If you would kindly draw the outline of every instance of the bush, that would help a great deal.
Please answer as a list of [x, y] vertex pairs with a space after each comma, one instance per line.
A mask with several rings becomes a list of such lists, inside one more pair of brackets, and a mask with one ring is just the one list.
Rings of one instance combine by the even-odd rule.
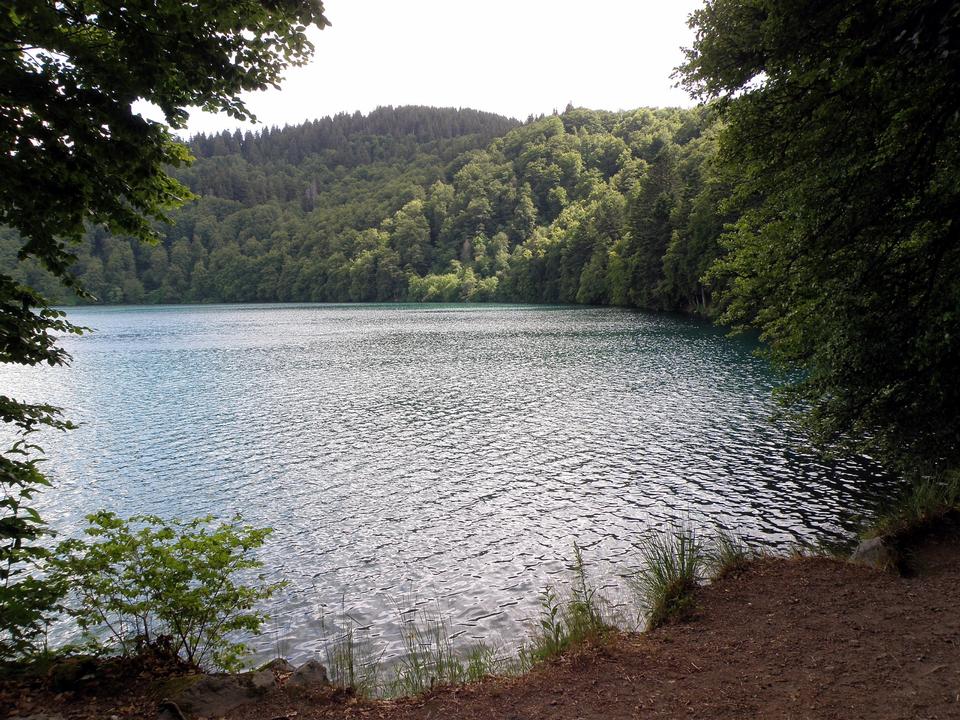
[[57, 418], [60, 412], [54, 407], [24, 405], [0, 396], [0, 419], [13, 423], [20, 438], [0, 454], [0, 661], [34, 655], [46, 649], [46, 633], [58, 614], [65, 587], [44, 576], [50, 553], [41, 541], [52, 534], [32, 504], [41, 489], [49, 486], [49, 480], [39, 471], [42, 449], [25, 438], [44, 426], [65, 431], [74, 426]]
[[230, 671], [240, 668], [248, 647], [234, 639], [239, 632], [257, 633], [267, 616], [254, 608], [259, 602], [270, 597], [282, 584], [265, 584], [261, 574], [254, 586], [240, 583], [237, 576], [263, 566], [251, 554], [271, 534], [271, 529], [256, 529], [243, 524], [239, 515], [230, 522], [216, 524], [211, 516], [185, 521], [167, 521], [152, 515], [135, 516], [125, 520], [110, 512], [101, 512], [88, 516], [87, 540], [66, 540], [57, 547], [53, 575], [70, 584], [68, 611], [81, 628], [88, 646], [94, 651], [133, 654], [150, 646], [170, 644], [173, 651], [196, 669], [210, 665]]

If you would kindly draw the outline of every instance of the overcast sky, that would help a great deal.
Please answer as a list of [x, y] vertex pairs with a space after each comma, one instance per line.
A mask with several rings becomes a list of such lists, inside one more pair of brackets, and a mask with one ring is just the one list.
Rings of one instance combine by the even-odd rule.
[[[489, 0], [481, 3], [450, 0], [325, 0], [326, 15], [333, 25], [311, 35], [317, 50], [310, 66], [289, 70], [281, 89], [245, 96], [261, 124], [283, 126], [342, 112], [369, 111], [381, 105], [420, 105], [470, 107], [524, 119], [529, 115], [562, 110], [569, 101], [580, 107], [614, 110], [648, 106], [690, 106], [694, 104], [669, 76], [682, 59], [681, 46], [690, 46], [693, 36], [686, 24], [687, 16], [703, 3], [698, 0]], [[192, 112], [188, 133], [210, 132], [241, 125], [227, 116]]]

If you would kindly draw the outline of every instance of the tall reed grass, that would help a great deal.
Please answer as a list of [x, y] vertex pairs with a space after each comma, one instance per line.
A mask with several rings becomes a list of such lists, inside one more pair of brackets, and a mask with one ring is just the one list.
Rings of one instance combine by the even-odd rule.
[[725, 530], [720, 530], [705, 549], [704, 554], [705, 563], [712, 580], [718, 580], [728, 575], [739, 573], [746, 569], [752, 561], [758, 557], [758, 553], [751, 548], [742, 538]]
[[612, 628], [603, 609], [609, 605], [588, 580], [585, 561], [580, 547], [575, 543], [573, 547], [572, 586], [568, 596], [562, 598], [553, 587], [548, 587], [541, 593], [539, 621], [527, 641], [518, 652], [518, 665], [523, 670], [560, 655], [572, 647], [601, 639]]

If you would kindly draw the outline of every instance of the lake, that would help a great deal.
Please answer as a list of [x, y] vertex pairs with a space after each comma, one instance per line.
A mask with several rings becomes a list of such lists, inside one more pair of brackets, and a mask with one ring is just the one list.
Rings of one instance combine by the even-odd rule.
[[69, 319], [96, 332], [62, 342], [75, 359], [70, 369], [0, 367], [0, 393], [61, 405], [81, 429], [42, 437], [56, 490], [45, 493], [39, 505], [50, 525], [66, 534], [77, 533], [85, 514], [103, 507], [125, 515], [144, 512], [176, 517], [242, 512], [247, 521], [277, 530], [261, 553], [271, 577], [291, 581], [270, 609], [274, 617], [258, 644], [265, 658], [278, 650], [295, 660], [304, 660], [345, 613], [394, 654], [400, 615], [416, 607], [442, 610], [457, 638], [515, 645], [536, 613], [538, 592], [547, 584], [564, 585], [575, 540], [594, 573], [610, 585], [634, 562], [636, 541], [651, 530], [676, 521], [706, 530], [725, 528], [772, 549], [849, 535], [859, 516], [875, 506], [880, 488], [867, 461], [828, 463], [803, 450], [799, 437], [771, 422], [774, 376], [749, 339], [731, 339], [708, 323], [676, 316], [586, 307], [421, 305], [245, 305], [71, 309]]

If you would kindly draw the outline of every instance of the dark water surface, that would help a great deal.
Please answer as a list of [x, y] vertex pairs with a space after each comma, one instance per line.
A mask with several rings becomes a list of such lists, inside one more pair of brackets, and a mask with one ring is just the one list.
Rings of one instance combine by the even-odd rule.
[[303, 659], [317, 648], [321, 615], [337, 615], [342, 608], [394, 652], [399, 613], [417, 606], [440, 607], [461, 637], [514, 643], [536, 611], [537, 593], [547, 583], [562, 583], [575, 539], [601, 576], [614, 576], [631, 564], [635, 541], [651, 528], [676, 520], [707, 529], [721, 526], [770, 547], [843, 535], [873, 502], [865, 463], [827, 464], [800, 450], [796, 438], [769, 422], [773, 377], [748, 340], [732, 340], [708, 324], [676, 317], [609, 309], [515, 306], [296, 306], [292, 305], [77, 309], [69, 319], [97, 332], [62, 342], [75, 358], [71, 369], [0, 368], [0, 393], [61, 404], [81, 429], [43, 438], [57, 489], [42, 498], [43, 514], [56, 529], [75, 534], [85, 514], [100, 508], [173, 517], [242, 512], [248, 521], [277, 529], [262, 554], [271, 575], [291, 582], [275, 605], [263, 650]]

